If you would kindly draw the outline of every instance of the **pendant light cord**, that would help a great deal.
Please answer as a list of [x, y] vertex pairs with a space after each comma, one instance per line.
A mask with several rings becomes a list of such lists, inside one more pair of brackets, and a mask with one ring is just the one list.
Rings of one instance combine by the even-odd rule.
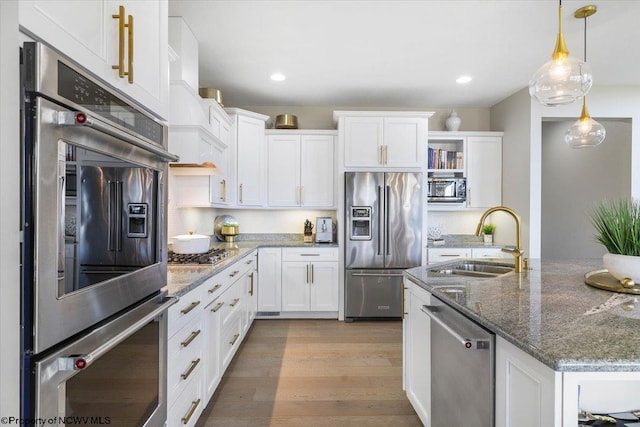
[[587, 16], [585, 16], [584, 19], [584, 61], [586, 64], [587, 60]]

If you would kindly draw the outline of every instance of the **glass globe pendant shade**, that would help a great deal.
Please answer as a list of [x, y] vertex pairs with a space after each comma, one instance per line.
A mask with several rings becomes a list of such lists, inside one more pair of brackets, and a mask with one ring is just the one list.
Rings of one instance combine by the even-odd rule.
[[585, 148], [598, 146], [603, 142], [606, 136], [606, 129], [598, 122], [590, 117], [586, 105], [586, 97], [583, 103], [583, 107], [581, 116], [565, 133], [564, 139], [566, 144], [573, 148]]
[[570, 104], [586, 96], [592, 85], [593, 79], [591, 69], [585, 61], [570, 56], [564, 40], [562, 29], [562, 4], [559, 0], [558, 16], [559, 28], [554, 51], [550, 60], [545, 63], [538, 69], [529, 82], [529, 92], [532, 98], [536, 99], [541, 105], [552, 106]]
[[593, 82], [592, 73], [589, 65], [581, 60], [577, 58], [566, 55], [556, 59], [553, 58], [540, 67], [531, 79], [529, 83], [529, 94], [541, 104], [547, 106], [563, 105], [572, 103], [582, 98], [587, 94], [591, 87]]

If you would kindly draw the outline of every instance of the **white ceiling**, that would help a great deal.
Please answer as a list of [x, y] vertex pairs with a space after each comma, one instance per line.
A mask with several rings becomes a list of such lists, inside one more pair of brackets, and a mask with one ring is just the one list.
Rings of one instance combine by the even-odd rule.
[[[550, 57], [556, 39], [558, 2], [553, 0], [496, 0], [348, 1], [344, 0], [234, 1], [169, 0], [170, 16], [182, 16], [199, 40], [200, 85], [222, 89], [225, 105], [368, 107], [411, 108], [489, 107], [526, 86], [534, 71]], [[575, 10], [588, 4], [595, 4], [599, 11], [587, 21], [587, 58], [592, 67], [595, 85], [640, 85], [640, 0], [618, 0], [580, 1], [564, 0], [563, 5], [564, 35], [572, 56], [583, 57], [584, 20], [572, 17]], [[268, 78], [276, 71], [286, 74], [287, 81], [276, 83]], [[462, 74], [473, 76], [473, 82], [463, 86], [454, 82]]]

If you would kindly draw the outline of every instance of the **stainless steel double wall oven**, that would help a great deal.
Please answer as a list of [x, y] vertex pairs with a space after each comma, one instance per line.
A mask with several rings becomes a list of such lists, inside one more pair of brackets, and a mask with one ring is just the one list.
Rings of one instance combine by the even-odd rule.
[[166, 298], [160, 291], [166, 284], [166, 182], [167, 162], [178, 159], [166, 151], [167, 126], [151, 114], [119, 95], [75, 64], [43, 44], [29, 42], [21, 48], [23, 133], [23, 190], [22, 213], [23, 238], [22, 323], [23, 329], [22, 416], [26, 418], [63, 419], [85, 416], [96, 421], [107, 419], [114, 425], [163, 425], [166, 417], [165, 377], [166, 309], [175, 301]]

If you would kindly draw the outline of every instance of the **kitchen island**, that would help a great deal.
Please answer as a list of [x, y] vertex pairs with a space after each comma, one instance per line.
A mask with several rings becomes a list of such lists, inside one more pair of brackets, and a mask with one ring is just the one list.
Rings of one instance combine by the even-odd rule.
[[[638, 296], [614, 293], [593, 288], [584, 283], [584, 273], [603, 268], [600, 260], [567, 262], [553, 262], [533, 260], [530, 269], [521, 274], [511, 273], [489, 278], [433, 274], [434, 266], [413, 268], [405, 272], [405, 282], [409, 292], [416, 287], [431, 294], [496, 334], [496, 426], [536, 425], [577, 426], [579, 408], [593, 412], [614, 412], [640, 408], [640, 305]], [[523, 396], [536, 397], [533, 402]], [[423, 404], [424, 412], [428, 412], [427, 405]], [[443, 267], [448, 263], [435, 264]], [[527, 415], [518, 416], [518, 411]]]

